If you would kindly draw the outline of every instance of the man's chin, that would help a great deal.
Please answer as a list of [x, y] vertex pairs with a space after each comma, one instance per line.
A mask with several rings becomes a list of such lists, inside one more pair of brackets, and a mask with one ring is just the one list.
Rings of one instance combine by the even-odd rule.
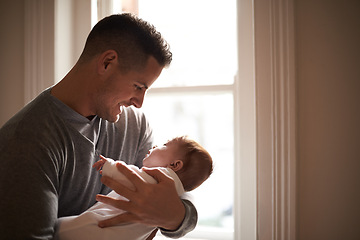
[[120, 118], [120, 114], [116, 115], [116, 117], [110, 120], [107, 121], [114, 123], [118, 122]]
[[117, 115], [113, 116], [109, 116], [108, 119], [105, 120], [108, 120], [109, 122], [116, 123], [120, 118], [120, 116], [123, 111], [123, 106], [120, 106]]
[[120, 114], [119, 114], [115, 116], [109, 116], [105, 118], [102, 118], [108, 121], [109, 122], [114, 123], [118, 122], [120, 118]]

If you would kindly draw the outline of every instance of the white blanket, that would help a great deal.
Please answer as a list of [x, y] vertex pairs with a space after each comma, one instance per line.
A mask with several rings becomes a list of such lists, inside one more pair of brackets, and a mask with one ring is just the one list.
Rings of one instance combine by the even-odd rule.
[[[100, 202], [99, 202], [79, 216], [71, 216], [58, 219], [55, 238], [59, 240], [102, 240], [118, 239], [135, 240], [146, 239], [152, 232], [156, 228], [136, 223], [111, 227], [103, 228], [98, 227], [98, 222], [101, 220], [108, 219], [125, 212], [121, 210]], [[111, 160], [104, 165], [102, 172], [103, 175], [112, 177], [128, 187], [134, 189], [134, 185], [123, 175], [118, 171], [115, 165], [115, 161]], [[182, 183], [174, 171], [169, 168], [158, 168], [164, 173], [173, 179], [179, 196], [183, 195], [184, 191]], [[153, 184], [157, 183], [155, 179], [137, 167], [132, 165], [127, 166], [139, 174], [145, 181]], [[114, 190], [107, 195], [119, 199], [127, 199], [117, 194]]]

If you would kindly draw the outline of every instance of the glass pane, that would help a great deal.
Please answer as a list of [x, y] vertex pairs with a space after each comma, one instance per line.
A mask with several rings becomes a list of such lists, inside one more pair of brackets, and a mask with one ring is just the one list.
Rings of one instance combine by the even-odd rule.
[[236, 0], [230, 0], [222, 1], [216, 0], [139, 0], [139, 16], [153, 24], [163, 35], [170, 45], [173, 56], [173, 61], [170, 67], [164, 70], [158, 81], [155, 82], [154, 87], [175, 86], [212, 85], [232, 84], [237, 67], [236, 26]]
[[206, 226], [224, 228], [233, 231], [233, 218], [232, 214], [233, 198], [233, 165], [234, 167], [233, 158], [233, 98], [231, 93], [224, 93], [220, 94], [193, 94], [165, 96], [166, 95], [154, 95], [148, 94], [144, 102], [143, 109], [155, 131], [155, 142], [159, 145], [176, 136], [181, 135], [187, 135], [198, 142], [207, 149], [212, 156], [214, 163], [214, 170], [213, 175], [198, 188], [191, 192], [194, 197], [194, 202], [199, 214], [199, 220], [198, 227]]

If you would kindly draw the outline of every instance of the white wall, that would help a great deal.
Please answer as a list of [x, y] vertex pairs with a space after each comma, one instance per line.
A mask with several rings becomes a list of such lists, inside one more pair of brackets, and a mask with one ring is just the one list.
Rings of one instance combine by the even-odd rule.
[[360, 239], [360, 82], [360, 0], [296, 0], [296, 17], [297, 91], [298, 111], [297, 118], [298, 122], [297, 169], [297, 240], [319, 240]]

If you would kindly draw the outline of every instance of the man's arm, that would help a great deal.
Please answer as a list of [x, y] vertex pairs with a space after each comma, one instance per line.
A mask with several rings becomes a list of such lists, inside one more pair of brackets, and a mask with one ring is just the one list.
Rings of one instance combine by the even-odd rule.
[[101, 178], [103, 183], [114, 190], [119, 194], [130, 200], [128, 201], [118, 200], [101, 195], [97, 195], [97, 200], [111, 205], [118, 208], [125, 210], [127, 213], [118, 216], [114, 218], [103, 221], [98, 224], [102, 227], [106, 227], [126, 222], [136, 222], [161, 228], [163, 233], [168, 236], [174, 235], [170, 237], [180, 237], [193, 229], [196, 224], [197, 218], [195, 207], [187, 202], [184, 204], [182, 200], [178, 197], [173, 180], [157, 169], [146, 170], [146, 172], [155, 178], [159, 184], [150, 184], [145, 182], [134, 172], [127, 168], [124, 164], [118, 163], [117, 166], [118, 170], [134, 183], [136, 190], [132, 191], [113, 179], [106, 177]]
[[0, 188], [0, 239], [51, 239], [54, 233], [54, 228], [57, 215], [57, 211], [58, 201], [55, 188], [56, 182], [52, 181], [55, 171], [50, 159], [46, 157], [42, 150], [33, 145], [31, 141], [26, 148], [20, 144], [13, 144], [9, 141], [6, 150], [2, 149], [0, 156], [1, 161]]

